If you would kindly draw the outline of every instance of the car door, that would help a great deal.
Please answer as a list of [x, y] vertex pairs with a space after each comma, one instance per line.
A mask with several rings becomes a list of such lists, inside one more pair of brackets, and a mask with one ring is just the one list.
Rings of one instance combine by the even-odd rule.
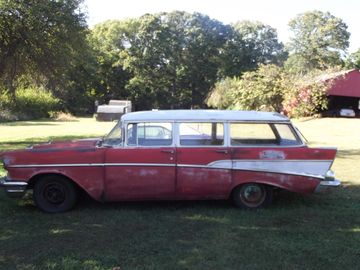
[[224, 124], [220, 123], [205, 123], [186, 122], [178, 124], [179, 134], [179, 140], [177, 150], [177, 197], [183, 199], [206, 199], [225, 198], [231, 185], [231, 156], [228, 148], [225, 144], [224, 135]]
[[114, 147], [107, 149], [105, 157], [107, 165], [105, 169], [105, 192], [106, 200], [110, 201], [127, 200], [167, 199], [175, 195], [175, 156], [176, 154], [173, 139], [172, 123], [127, 123], [125, 129], [127, 134], [124, 146], [119, 148]]

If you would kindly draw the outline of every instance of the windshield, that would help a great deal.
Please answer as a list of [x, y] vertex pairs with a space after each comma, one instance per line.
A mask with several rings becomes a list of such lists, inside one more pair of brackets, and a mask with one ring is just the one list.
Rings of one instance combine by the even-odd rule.
[[104, 137], [103, 141], [103, 145], [108, 145], [112, 146], [117, 145], [121, 145], [122, 143], [122, 137], [121, 122], [118, 122], [114, 128], [112, 129], [108, 135]]

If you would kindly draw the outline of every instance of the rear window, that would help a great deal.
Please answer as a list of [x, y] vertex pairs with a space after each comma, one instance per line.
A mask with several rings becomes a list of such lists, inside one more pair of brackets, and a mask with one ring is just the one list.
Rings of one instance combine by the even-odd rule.
[[291, 145], [297, 145], [301, 144], [300, 140], [298, 139], [291, 126], [287, 124], [258, 123], [230, 123], [230, 129], [231, 145], [237, 146], [238, 145], [261, 145], [268, 146]]

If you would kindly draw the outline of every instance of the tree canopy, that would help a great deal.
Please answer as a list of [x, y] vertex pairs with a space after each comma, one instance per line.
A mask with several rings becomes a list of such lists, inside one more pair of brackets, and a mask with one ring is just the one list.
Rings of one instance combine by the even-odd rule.
[[[285, 81], [300, 78], [305, 74], [343, 64], [346, 51], [349, 44], [349, 35], [346, 24], [340, 19], [328, 13], [317, 11], [300, 14], [289, 23], [293, 36], [286, 49], [278, 39], [276, 29], [263, 23], [254, 21], [241, 21], [228, 25], [202, 14], [177, 11], [143, 15], [137, 18], [105, 21], [89, 29], [86, 23], [86, 15], [82, 9], [82, 0], [0, 0], [0, 95], [7, 98], [0, 99], [0, 112], [16, 101], [17, 89], [22, 99], [35, 101], [38, 89], [61, 103], [62, 107], [75, 113], [92, 112], [94, 100], [104, 103], [112, 99], [131, 99], [136, 110], [149, 109], [203, 108], [209, 106], [224, 108], [282, 110], [288, 95], [296, 99], [299, 94], [293, 85]], [[355, 52], [346, 61], [346, 68], [359, 68], [359, 53]], [[4, 100], [8, 101], [4, 107]]]
[[336, 17], [327, 12], [315, 11], [311, 11], [299, 15], [289, 22], [290, 31], [292, 32], [291, 40], [288, 45], [289, 52], [291, 54], [287, 63], [288, 70], [299, 71], [303, 70], [308, 71], [314, 69], [326, 69], [330, 67], [343, 64], [342, 57], [345, 53], [349, 45], [349, 40], [350, 34], [347, 30], [347, 26], [342, 19]]
[[53, 86], [55, 81], [61, 79], [65, 71], [73, 60], [85, 45], [85, 41], [87, 30], [86, 20], [85, 15], [80, 8], [81, 0], [50, 0], [46, 1], [42, 0], [14, 1], [6, 0], [0, 0], [0, 76], [2, 84], [13, 97], [15, 93], [16, 84], [20, 77], [25, 76], [33, 81], [37, 81], [47, 79], [48, 86]]

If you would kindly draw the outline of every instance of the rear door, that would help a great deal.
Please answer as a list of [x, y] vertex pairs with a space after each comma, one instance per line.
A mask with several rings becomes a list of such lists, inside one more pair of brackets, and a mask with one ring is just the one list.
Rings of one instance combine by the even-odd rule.
[[231, 183], [231, 156], [228, 148], [225, 143], [224, 136], [225, 132], [223, 123], [191, 122], [185, 122], [178, 125], [179, 133], [179, 138], [177, 152], [177, 197], [183, 199], [193, 199], [222, 198], [226, 197]]

